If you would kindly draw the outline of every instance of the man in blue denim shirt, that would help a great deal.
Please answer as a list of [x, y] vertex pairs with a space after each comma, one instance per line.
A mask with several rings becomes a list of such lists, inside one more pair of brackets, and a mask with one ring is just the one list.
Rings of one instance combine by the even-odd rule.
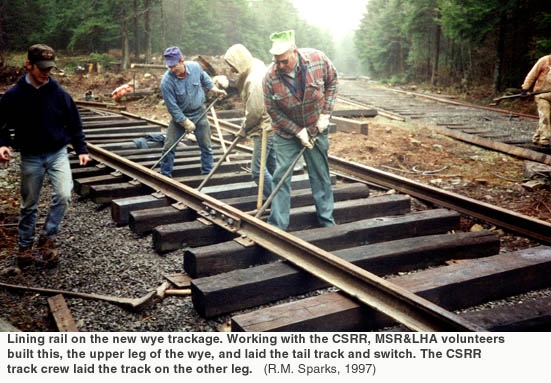
[[[161, 81], [161, 92], [168, 111], [172, 118], [167, 130], [167, 136], [163, 147], [162, 156], [186, 133], [194, 133], [201, 152], [201, 174], [207, 174], [213, 169], [213, 157], [211, 143], [211, 133], [210, 126], [206, 113], [201, 117], [205, 109], [204, 103], [206, 99], [205, 91], [217, 96], [225, 96], [226, 92], [216, 87], [209, 76], [198, 63], [191, 61], [184, 61], [183, 55], [178, 47], [173, 46], [166, 49], [164, 55], [165, 63], [168, 68]], [[160, 173], [171, 177], [173, 169], [176, 148], [173, 148], [160, 162]]]
[[[84, 166], [90, 160], [80, 117], [77, 107], [69, 94], [49, 75], [55, 65], [53, 48], [43, 44], [35, 44], [29, 48], [25, 66], [28, 73], [20, 78], [16, 84], [9, 89], [0, 100], [0, 162], [8, 161], [12, 155], [10, 145], [20, 150], [21, 154], [20, 168], [21, 172], [21, 202], [18, 229], [18, 239], [19, 249], [16, 256], [17, 262], [21, 267], [33, 262], [52, 266], [57, 262], [58, 252], [55, 246], [55, 239], [70, 202], [73, 185], [67, 147], [69, 142], [78, 155], [80, 165]], [[41, 190], [46, 173], [52, 186], [52, 198], [48, 213], [38, 241], [38, 249], [33, 249], [36, 222]], [[12, 128], [14, 133], [13, 140], [10, 134]]]

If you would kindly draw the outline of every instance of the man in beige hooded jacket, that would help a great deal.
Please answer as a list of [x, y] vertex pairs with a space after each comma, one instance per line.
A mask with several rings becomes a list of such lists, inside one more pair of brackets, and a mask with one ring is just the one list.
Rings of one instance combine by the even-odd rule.
[[264, 166], [264, 171], [263, 194], [265, 198], [270, 197], [272, 190], [272, 174], [275, 169], [275, 152], [273, 148], [273, 137], [274, 133], [271, 126], [271, 119], [265, 108], [263, 91], [262, 86], [262, 80], [266, 72], [266, 66], [261, 60], [254, 58], [247, 48], [241, 44], [235, 44], [228, 49], [224, 56], [226, 63], [230, 66], [232, 71], [238, 75], [236, 86], [244, 105], [245, 113], [245, 119], [239, 133], [242, 137], [251, 137], [253, 141], [254, 145], [252, 164], [252, 175], [255, 182], [259, 183], [261, 164], [261, 140], [262, 130], [266, 131], [267, 136], [266, 159]]
[[532, 138], [533, 144], [546, 145], [551, 145], [551, 111], [551, 55], [546, 55], [539, 59], [527, 75], [522, 86], [523, 93], [525, 93], [533, 86], [533, 92], [550, 90], [550, 93], [543, 93], [535, 96], [539, 117], [538, 125], [535, 133]]

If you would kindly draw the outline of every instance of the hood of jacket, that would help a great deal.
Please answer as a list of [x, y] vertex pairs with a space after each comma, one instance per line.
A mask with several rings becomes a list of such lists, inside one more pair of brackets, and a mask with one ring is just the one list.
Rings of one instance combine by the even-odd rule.
[[252, 66], [253, 57], [249, 50], [245, 46], [241, 44], [235, 44], [228, 49], [223, 59], [234, 68], [236, 69], [240, 77], [247, 74], [250, 70]]
[[247, 48], [241, 44], [235, 44], [228, 49], [224, 57], [225, 61], [235, 69], [238, 73], [238, 79], [236, 85], [238, 91], [245, 106], [245, 119], [243, 126], [247, 132], [247, 135], [258, 135], [262, 129], [266, 130], [270, 135], [274, 133], [271, 128], [271, 120], [265, 109], [264, 102], [264, 97], [262, 87], [262, 82], [266, 69], [265, 64], [257, 58], [254, 58]]

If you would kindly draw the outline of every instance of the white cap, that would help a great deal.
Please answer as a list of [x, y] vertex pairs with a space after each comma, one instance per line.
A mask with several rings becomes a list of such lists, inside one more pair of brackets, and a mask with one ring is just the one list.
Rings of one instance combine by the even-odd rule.
[[289, 30], [287, 31], [278, 32], [270, 34], [270, 39], [272, 42], [272, 48], [268, 51], [275, 56], [280, 55], [286, 52], [295, 46], [295, 30]]

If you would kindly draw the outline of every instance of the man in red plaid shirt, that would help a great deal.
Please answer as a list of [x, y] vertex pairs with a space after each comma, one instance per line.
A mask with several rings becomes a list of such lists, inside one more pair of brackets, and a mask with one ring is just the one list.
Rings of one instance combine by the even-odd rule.
[[[270, 52], [274, 57], [274, 62], [268, 69], [263, 82], [264, 99], [267, 111], [271, 117], [273, 128], [275, 132], [274, 143], [276, 154], [276, 169], [273, 175], [272, 184], [275, 188], [303, 147], [307, 148], [303, 155], [306, 163], [319, 225], [323, 227], [334, 226], [333, 209], [334, 202], [328, 163], [328, 149], [329, 145], [327, 129], [336, 98], [338, 82], [337, 71], [328, 57], [321, 51], [308, 48], [297, 49], [293, 30], [271, 34], [270, 38], [273, 44]], [[268, 223], [286, 231], [289, 223], [291, 176], [289, 176], [273, 199], [271, 205], [271, 211]]]

